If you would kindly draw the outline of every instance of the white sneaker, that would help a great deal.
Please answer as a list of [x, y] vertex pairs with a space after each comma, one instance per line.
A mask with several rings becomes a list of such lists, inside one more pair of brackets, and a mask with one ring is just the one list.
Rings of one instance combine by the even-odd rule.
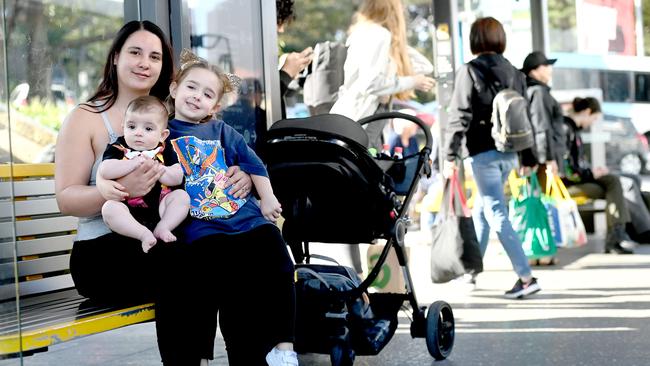
[[299, 366], [296, 352], [289, 350], [280, 350], [275, 347], [266, 355], [266, 360], [269, 366]]

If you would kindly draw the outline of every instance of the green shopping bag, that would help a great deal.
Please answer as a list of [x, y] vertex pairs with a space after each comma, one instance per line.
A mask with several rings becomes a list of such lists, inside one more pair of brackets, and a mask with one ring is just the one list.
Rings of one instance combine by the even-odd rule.
[[536, 174], [532, 173], [531, 175], [526, 177], [526, 182], [520, 190], [518, 196], [513, 196], [510, 201], [509, 215], [513, 228], [519, 235], [526, 256], [531, 259], [536, 259], [551, 256], [555, 254], [557, 250], [552, 231], [548, 221], [548, 216], [544, 204], [541, 199], [541, 189]]

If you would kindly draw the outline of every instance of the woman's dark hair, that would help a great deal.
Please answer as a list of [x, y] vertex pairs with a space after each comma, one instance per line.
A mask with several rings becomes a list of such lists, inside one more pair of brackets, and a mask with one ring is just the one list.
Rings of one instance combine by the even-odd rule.
[[276, 19], [278, 28], [281, 24], [286, 24], [290, 22], [295, 19], [294, 10], [293, 11], [294, 0], [276, 0]]
[[113, 61], [115, 56], [120, 52], [128, 37], [139, 30], [145, 30], [155, 35], [160, 39], [162, 47], [162, 67], [159, 77], [157, 81], [150, 91], [150, 95], [155, 96], [163, 101], [169, 93], [169, 88], [174, 76], [174, 63], [172, 49], [166, 36], [162, 30], [155, 24], [146, 20], [144, 21], [131, 21], [127, 23], [120, 29], [115, 37], [107, 55], [103, 73], [103, 78], [94, 95], [89, 98], [85, 104], [90, 105], [93, 101], [94, 111], [98, 113], [105, 111], [111, 107], [115, 102], [118, 91], [118, 87], [117, 68]]
[[599, 102], [596, 98], [590, 97], [583, 98], [577, 97], [573, 99], [572, 105], [573, 111], [578, 113], [584, 110], [589, 109], [591, 110], [591, 114], [600, 113], [601, 111], [601, 107]]
[[494, 52], [501, 55], [505, 50], [506, 44], [506, 35], [503, 26], [499, 21], [492, 17], [486, 17], [484, 18], [479, 18], [472, 24], [469, 39], [471, 52], [475, 55], [486, 52]]

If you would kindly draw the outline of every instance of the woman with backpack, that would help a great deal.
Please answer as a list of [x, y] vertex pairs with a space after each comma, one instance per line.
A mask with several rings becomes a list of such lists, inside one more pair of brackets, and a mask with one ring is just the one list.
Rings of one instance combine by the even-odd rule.
[[511, 170], [519, 166], [534, 167], [537, 163], [536, 157], [530, 147], [518, 153], [499, 151], [491, 133], [492, 103], [498, 89], [509, 88], [514, 90], [522, 96], [526, 95], [526, 77], [506, 59], [502, 56], [506, 46], [506, 36], [502, 24], [492, 17], [478, 18], [471, 26], [470, 35], [470, 47], [473, 54], [478, 56], [469, 63], [461, 66], [457, 73], [450, 109], [448, 124], [445, 133], [442, 152], [445, 159], [444, 174], [448, 177], [456, 167], [454, 162], [463, 158], [463, 139], [466, 139], [466, 147], [469, 153], [473, 174], [478, 190], [478, 195], [473, 208], [473, 219], [482, 255], [485, 255], [491, 227], [496, 232], [519, 278], [512, 289], [504, 293], [507, 298], [522, 298], [541, 290], [533, 275], [520, 240], [509, 221], [504, 193], [504, 184]]

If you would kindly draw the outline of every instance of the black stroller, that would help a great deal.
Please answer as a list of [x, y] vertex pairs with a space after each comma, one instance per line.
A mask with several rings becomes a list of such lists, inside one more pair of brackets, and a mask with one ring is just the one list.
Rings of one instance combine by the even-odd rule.
[[[356, 122], [340, 115], [327, 114], [298, 119], [280, 120], [268, 130], [264, 154], [274, 191], [282, 205], [284, 218], [283, 233], [297, 263], [297, 323], [295, 348], [297, 352], [330, 354], [332, 365], [353, 365], [355, 355], [376, 355], [391, 339], [397, 327], [399, 311], [407, 300], [413, 312], [410, 332], [412, 337], [425, 338], [429, 353], [438, 361], [447, 358], [452, 351], [455, 334], [455, 324], [451, 306], [443, 301], [436, 301], [427, 309], [418, 305], [405, 255], [404, 240], [408, 222], [406, 212], [421, 175], [431, 175], [430, 155], [433, 137], [425, 124], [417, 117], [395, 112], [374, 115]], [[387, 156], [372, 156], [368, 149], [368, 138], [362, 125], [391, 118], [403, 118], [415, 123], [425, 132], [426, 144], [418, 154], [397, 159]], [[345, 266], [309, 264], [310, 257], [323, 257], [309, 254], [309, 243], [371, 243], [376, 239], [386, 239], [386, 244], [377, 262], [365, 280], [361, 282], [354, 271]], [[368, 288], [377, 278], [391, 248], [394, 248], [405, 280], [405, 293], [367, 293]]]

